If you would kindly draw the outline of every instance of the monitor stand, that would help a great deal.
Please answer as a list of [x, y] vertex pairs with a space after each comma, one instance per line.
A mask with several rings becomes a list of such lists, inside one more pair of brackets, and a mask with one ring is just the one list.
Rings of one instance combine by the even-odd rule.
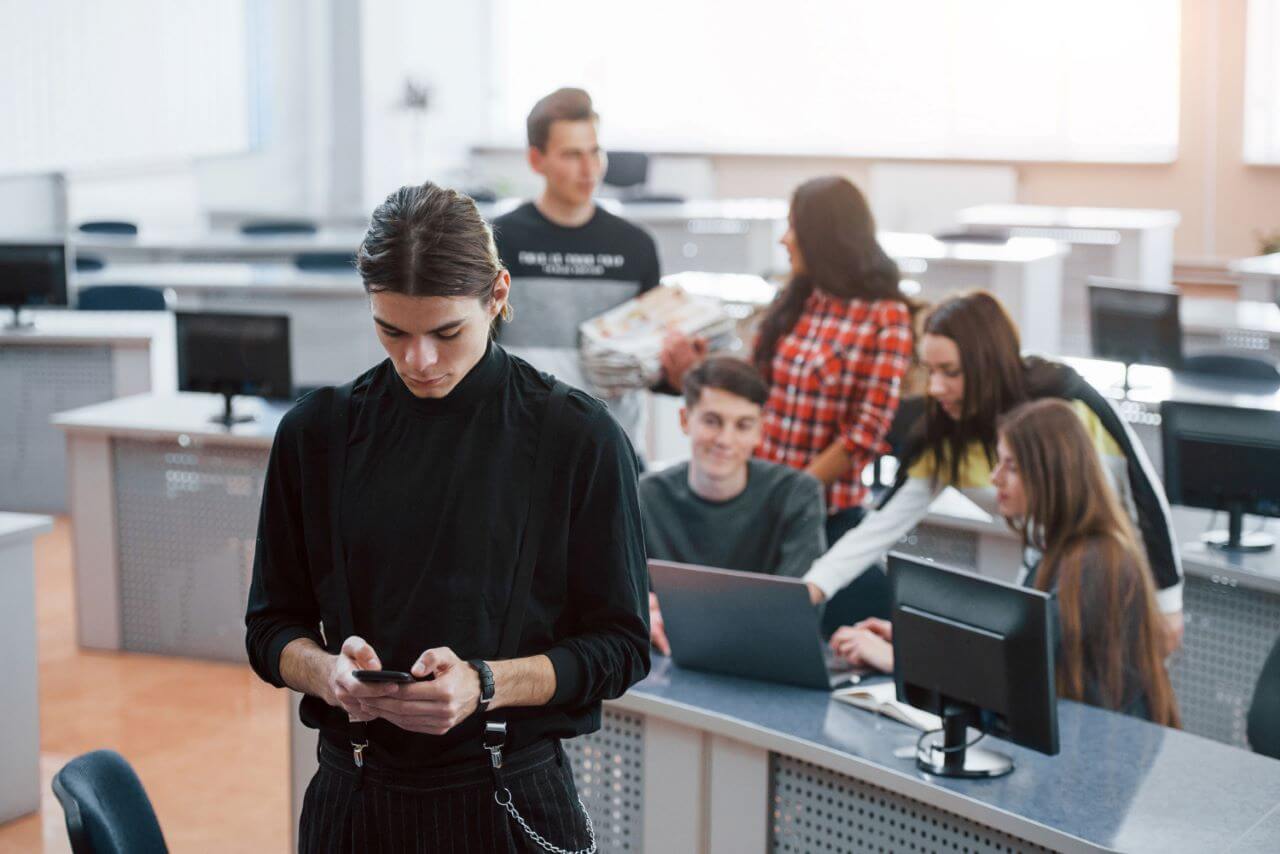
[[966, 745], [968, 726], [979, 724], [977, 712], [963, 704], [947, 701], [944, 706], [943, 729], [924, 734], [920, 740], [916, 756], [916, 764], [919, 769], [936, 776], [959, 778], [994, 778], [1010, 773], [1014, 767], [1012, 758], [1004, 754]]
[[1124, 365], [1124, 374], [1122, 380], [1118, 383], [1113, 384], [1111, 388], [1121, 392], [1126, 400], [1129, 396], [1130, 392], [1136, 389], [1146, 389], [1152, 387], [1148, 384], [1133, 384], [1130, 379], [1130, 370], [1133, 364], [1126, 362]]
[[1244, 508], [1241, 503], [1232, 503], [1227, 506], [1229, 516], [1228, 529], [1211, 531], [1203, 535], [1201, 539], [1210, 547], [1229, 553], [1253, 553], [1269, 551], [1275, 546], [1275, 538], [1264, 532], [1253, 532], [1247, 533], [1243, 532]]
[[224, 392], [222, 394], [224, 401], [224, 406], [222, 414], [211, 417], [210, 421], [214, 423], [220, 424], [228, 429], [235, 424], [251, 422], [257, 419], [252, 415], [234, 415], [232, 409], [232, 402], [233, 394]]
[[13, 318], [11, 322], [0, 328], [0, 330], [7, 331], [29, 331], [34, 329], [35, 324], [31, 321], [23, 321], [21, 318], [21, 305], [11, 305], [6, 307], [11, 309], [13, 313]]

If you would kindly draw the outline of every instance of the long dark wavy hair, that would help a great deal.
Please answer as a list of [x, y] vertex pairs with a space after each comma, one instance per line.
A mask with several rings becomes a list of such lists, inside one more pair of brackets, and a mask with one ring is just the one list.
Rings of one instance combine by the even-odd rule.
[[978, 290], [948, 296], [929, 310], [925, 316], [921, 336], [938, 335], [951, 339], [959, 351], [964, 382], [961, 418], [952, 420], [932, 397], [927, 399], [923, 441], [925, 453], [932, 453], [934, 462], [933, 484], [959, 484], [961, 470], [970, 442], [979, 442], [989, 463], [994, 467], [996, 458], [997, 424], [999, 417], [1030, 397], [1017, 328], [1002, 304], [989, 292]]
[[804, 263], [804, 273], [794, 274], [769, 308], [760, 326], [753, 361], [764, 377], [772, 377], [771, 364], [779, 341], [795, 326], [809, 297], [816, 289], [837, 298], [874, 300], [895, 299], [914, 307], [899, 289], [900, 274], [897, 265], [877, 243], [874, 219], [863, 195], [853, 183], [841, 176], [827, 176], [809, 180], [798, 187], [791, 200], [790, 220]]

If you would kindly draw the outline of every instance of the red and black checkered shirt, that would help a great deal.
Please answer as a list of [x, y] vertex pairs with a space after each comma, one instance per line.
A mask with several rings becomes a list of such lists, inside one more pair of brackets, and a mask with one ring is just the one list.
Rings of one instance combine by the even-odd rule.
[[912, 359], [912, 336], [909, 310], [900, 300], [840, 299], [815, 290], [794, 327], [779, 340], [771, 365], [770, 390], [763, 417], [763, 439], [756, 456], [801, 470], [837, 440], [851, 457], [851, 469], [826, 489], [829, 514], [861, 504], [867, 491], [860, 478], [864, 467], [889, 449], [884, 439], [898, 407], [901, 381]]

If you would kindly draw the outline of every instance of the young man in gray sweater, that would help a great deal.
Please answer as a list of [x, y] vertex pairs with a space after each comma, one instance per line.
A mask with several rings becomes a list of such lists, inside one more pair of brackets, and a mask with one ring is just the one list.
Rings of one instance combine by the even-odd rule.
[[[642, 477], [639, 492], [648, 558], [737, 570], [800, 577], [826, 549], [824, 527], [825, 513], [822, 484], [802, 471], [752, 458], [761, 438], [761, 416], [768, 388], [753, 366], [741, 360], [728, 357], [711, 357], [685, 375], [681, 426], [691, 442], [691, 460]], [[651, 640], [659, 652], [670, 654], [656, 595], [650, 594]]]

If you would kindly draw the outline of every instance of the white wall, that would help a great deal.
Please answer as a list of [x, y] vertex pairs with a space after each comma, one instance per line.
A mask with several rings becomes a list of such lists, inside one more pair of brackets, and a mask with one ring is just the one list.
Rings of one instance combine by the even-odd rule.
[[146, 227], [165, 228], [204, 225], [207, 210], [231, 210], [262, 214], [322, 216], [329, 213], [349, 212], [362, 204], [360, 0], [263, 0], [250, 4], [256, 16], [250, 23], [262, 97], [258, 145], [246, 154], [104, 172], [81, 172], [68, 175], [69, 216], [72, 222], [104, 218], [131, 219]]
[[[430, 180], [465, 187], [473, 181], [468, 169], [470, 148], [487, 134], [491, 60], [490, 7], [488, 0], [451, 3], [414, 0], [361, 0], [363, 101], [364, 203], [369, 210], [399, 186]], [[410, 81], [428, 91], [429, 101], [425, 113], [403, 107], [406, 84]]]

